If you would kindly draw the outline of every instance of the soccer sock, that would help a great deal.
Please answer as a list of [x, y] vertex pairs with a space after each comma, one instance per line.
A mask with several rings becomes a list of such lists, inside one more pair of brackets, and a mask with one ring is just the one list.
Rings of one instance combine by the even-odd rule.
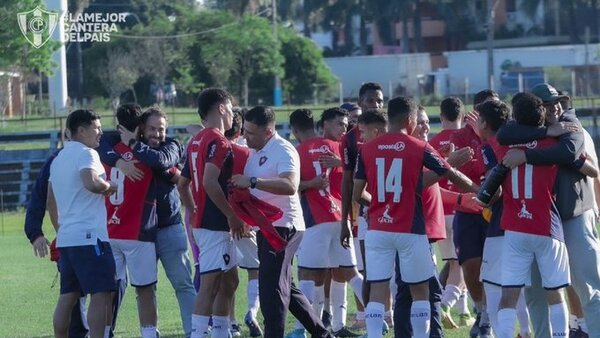
[[334, 333], [339, 330], [346, 325], [347, 304], [346, 295], [347, 297], [346, 286], [346, 282], [338, 282], [332, 279], [331, 283], [330, 294], [332, 305], [332, 329]]
[[549, 306], [550, 312], [550, 318], [549, 316], [551, 327], [552, 337], [568, 337], [569, 332], [568, 325], [569, 321], [568, 316], [568, 312], [566, 304], [563, 302], [555, 304]]
[[151, 325], [146, 325], [148, 326], [142, 326], [140, 329], [142, 338], [156, 338], [156, 327]]
[[[315, 290], [316, 292], [315, 282], [311, 280], [300, 280], [298, 287], [300, 289], [314, 309], [315, 309]], [[297, 320], [294, 326], [295, 331], [296, 330], [301, 329], [304, 329], [303, 325]]]
[[492, 327], [496, 331], [498, 327], [498, 322], [497, 315], [502, 291], [501, 287], [487, 283], [484, 283], [484, 287], [487, 303], [487, 312], [489, 316]]
[[516, 310], [513, 308], [503, 308], [498, 311], [498, 330], [496, 330], [497, 338], [513, 338], [514, 330], [514, 326], [516, 318]]
[[461, 296], [461, 291], [459, 287], [455, 285], [451, 284], [447, 284], [442, 294], [441, 304], [447, 307], [448, 308], [452, 308], [457, 302]]
[[579, 324], [577, 320], [577, 316], [570, 314], [569, 317], [569, 328], [572, 329], [577, 329], [579, 326]]
[[429, 301], [413, 301], [411, 308], [411, 316], [410, 320], [413, 330], [413, 338], [428, 338], [430, 331], [430, 323], [431, 309]]
[[324, 285], [319, 285], [321, 286], [315, 286], [314, 297], [313, 308], [318, 318], [322, 318], [322, 314], [324, 305], [325, 296], [324, 289]]
[[[524, 294], [523, 289], [520, 294], [516, 309], [516, 314], [519, 322], [520, 334], [530, 334], [531, 330], [529, 320], [530, 319]], [[488, 308], [489, 310], [489, 303]]]
[[230, 327], [229, 322], [229, 317], [227, 316], [213, 316], [213, 323], [211, 335], [211, 338], [229, 338], [229, 331]]
[[259, 297], [259, 292], [258, 279], [252, 279], [248, 281], [247, 290], [248, 311], [253, 319], [255, 319], [257, 315], [260, 306]]
[[590, 333], [589, 332], [585, 318], [578, 318], [577, 320], [579, 328], [584, 332], [586, 333]]
[[357, 320], [363, 320], [364, 322], [365, 318], [365, 314], [364, 311], [356, 311], [355, 318]]
[[359, 272], [359, 274], [353, 277], [348, 283], [351, 287], [354, 293], [364, 307], [364, 302], [362, 298], [362, 291], [363, 277]]
[[383, 327], [385, 307], [384, 304], [375, 302], [369, 302], [366, 307], [365, 312], [365, 318], [367, 330], [367, 336], [370, 338], [383, 338], [382, 326]]
[[[330, 314], [332, 313], [331, 305], [331, 301], [330, 298], [325, 298], [325, 296], [324, 295], [323, 310], [324, 311]], [[330, 286], [330, 297], [331, 295], [331, 284]]]
[[481, 326], [484, 325], [489, 325], [490, 323], [489, 315], [488, 314], [487, 309], [487, 305], [482, 303], [480, 309], [481, 316], [480, 317], [480, 321], [479, 325]]
[[204, 316], [193, 314], [192, 315], [192, 329], [191, 338], [202, 338], [204, 335], [208, 330], [210, 316]]
[[461, 294], [456, 304], [456, 308], [459, 314], [470, 314], [469, 308], [468, 305], [468, 298], [467, 296], [468, 294], [466, 290], [461, 293]]

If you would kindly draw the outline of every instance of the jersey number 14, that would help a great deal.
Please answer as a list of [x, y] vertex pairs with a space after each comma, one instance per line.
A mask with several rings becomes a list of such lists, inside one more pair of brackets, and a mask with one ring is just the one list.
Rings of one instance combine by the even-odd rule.
[[402, 188], [401, 180], [402, 176], [403, 159], [396, 158], [392, 160], [389, 170], [386, 172], [386, 158], [376, 158], [377, 176], [377, 199], [380, 204], [386, 202], [386, 193], [393, 193], [393, 197], [392, 201], [395, 203], [399, 203], [401, 198]]

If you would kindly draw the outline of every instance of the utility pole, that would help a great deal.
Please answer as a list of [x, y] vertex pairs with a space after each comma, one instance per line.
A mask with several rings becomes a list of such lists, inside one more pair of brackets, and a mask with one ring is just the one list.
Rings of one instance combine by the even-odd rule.
[[488, 78], [489, 89], [494, 89], [494, 37], [495, 15], [495, 8], [499, 0], [487, 0], [487, 22], [486, 26], [487, 30], [487, 46], [488, 66], [488, 70], [487, 74]]
[[[274, 106], [279, 107], [283, 105], [282, 99], [282, 95], [281, 82], [278, 76], [275, 74], [274, 83], [274, 93], [273, 91], [274, 99]], [[276, 42], [278, 41], [277, 30], [277, 15], [276, 0], [272, 0], [272, 13], [273, 35]]]

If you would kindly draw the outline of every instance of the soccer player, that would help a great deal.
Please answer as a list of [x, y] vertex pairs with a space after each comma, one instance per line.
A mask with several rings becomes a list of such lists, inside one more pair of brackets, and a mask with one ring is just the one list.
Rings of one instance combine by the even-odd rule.
[[[256, 317], [260, 307], [258, 283], [258, 272], [259, 266], [258, 251], [256, 239], [256, 233], [252, 231], [251, 236], [234, 239], [236, 246], [241, 253], [242, 257], [239, 263], [240, 268], [247, 270], [248, 275], [247, 290], [247, 310], [244, 321], [249, 330], [250, 337], [258, 337], [263, 334]], [[234, 115], [231, 128], [225, 131], [224, 135], [231, 143], [234, 160], [232, 175], [243, 174], [244, 170], [249, 154], [249, 147], [241, 145], [237, 143], [241, 135], [243, 123], [243, 115], [242, 110], [238, 108], [234, 108]], [[239, 327], [235, 319], [235, 296], [232, 303], [231, 319], [232, 321], [231, 326], [232, 336], [240, 336]]]
[[[438, 244], [442, 260], [447, 262], [448, 266], [448, 276], [445, 287], [443, 291], [441, 303], [442, 309], [442, 322], [445, 328], [450, 329], [473, 324], [474, 320], [469, 313], [468, 307], [464, 307], [465, 313], [460, 313], [460, 320], [458, 326], [453, 320], [450, 314], [450, 309], [460, 300], [466, 301], [466, 289], [463, 274], [459, 264], [454, 243], [452, 227], [454, 216], [454, 205], [448, 203], [444, 203], [444, 209], [446, 232], [447, 237], [439, 241]], [[429, 142], [435, 150], [443, 154], [451, 151], [454, 146], [450, 141], [451, 135], [457, 130], [461, 129], [464, 112], [464, 106], [461, 100], [456, 97], [447, 97], [440, 104], [440, 118], [442, 126], [442, 130], [433, 137]], [[453, 186], [445, 179], [439, 181], [439, 186], [444, 189], [452, 190]]]
[[[327, 166], [321, 161], [324, 156], [339, 158], [339, 141], [346, 129], [348, 113], [340, 108], [331, 108], [323, 111], [322, 118], [325, 133], [338, 140], [338, 142], [317, 136], [314, 131], [314, 122], [311, 110], [299, 109], [290, 114], [290, 124], [295, 137], [301, 142], [296, 148], [300, 157], [301, 177], [300, 190], [304, 219], [307, 229], [301, 243], [298, 258], [300, 281], [299, 287], [313, 305], [316, 313], [320, 317], [322, 308], [315, 308], [323, 302], [324, 294], [323, 286], [326, 271], [332, 268], [331, 296], [333, 313], [332, 328], [335, 337], [352, 337], [359, 336], [345, 327], [346, 307], [346, 281], [350, 283], [356, 295], [361, 296], [363, 279], [356, 269], [356, 260], [352, 246], [348, 249], [342, 247], [339, 241], [341, 214], [340, 206], [341, 200], [341, 182], [342, 170], [341, 166]], [[330, 131], [336, 129], [337, 133]]]
[[229, 320], [231, 301], [238, 284], [237, 266], [238, 260], [232, 235], [239, 237], [245, 233], [247, 226], [234, 212], [226, 197], [227, 187], [233, 168], [233, 156], [230, 143], [224, 135], [225, 130], [231, 129], [233, 117], [231, 95], [224, 90], [213, 88], [203, 90], [198, 99], [198, 111], [205, 128], [194, 136], [187, 150], [188, 156], [178, 185], [188, 200], [193, 199], [196, 209], [194, 214], [193, 233], [199, 248], [199, 265], [201, 276], [200, 286], [192, 319], [192, 338], [204, 337], [207, 333], [210, 319], [212, 314], [212, 338], [228, 338], [230, 328]]
[[[539, 267], [549, 306], [552, 337], [566, 337], [568, 333], [568, 315], [567, 308], [560, 290], [570, 283], [568, 256], [563, 239], [562, 225], [554, 198], [554, 184], [559, 166], [534, 166], [527, 163], [514, 167], [505, 178], [502, 186], [503, 194], [503, 206], [501, 226], [505, 231], [504, 241], [502, 249], [502, 294], [498, 314], [498, 338], [512, 338], [516, 313], [515, 308], [522, 287], [530, 284], [531, 264], [535, 261]], [[533, 95], [525, 94], [513, 105], [513, 113], [517, 124], [541, 127], [544, 123], [545, 115], [542, 101]], [[547, 138], [526, 144], [512, 146], [512, 148], [546, 148], [556, 143], [555, 139]], [[495, 150], [497, 158], [503, 158], [510, 148], [506, 145]]]
[[56, 157], [51, 165], [48, 189], [48, 203], [58, 211], [57, 247], [61, 258], [59, 264], [61, 289], [53, 320], [55, 336], [67, 338], [71, 313], [75, 304], [79, 301], [81, 294], [91, 294], [88, 314], [89, 336], [93, 338], [108, 337], [112, 318], [111, 301], [110, 293], [116, 290], [115, 275], [115, 264], [106, 227], [106, 209], [103, 196], [117, 192], [117, 184], [104, 180], [105, 172], [98, 155], [94, 150], [97, 146], [102, 133], [99, 115], [90, 110], [75, 110], [69, 116], [67, 126], [71, 134], [71, 139]]
[[454, 183], [465, 189], [475, 189], [470, 181], [459, 174], [446, 163], [428, 144], [409, 135], [414, 131], [416, 124], [417, 105], [411, 99], [400, 97], [391, 100], [388, 104], [389, 129], [388, 133], [362, 145], [357, 163], [353, 193], [354, 199], [364, 205], [369, 205], [369, 229], [365, 238], [367, 279], [371, 285], [368, 304], [366, 310], [367, 333], [370, 338], [382, 337], [382, 328], [386, 298], [396, 253], [400, 256], [399, 265], [403, 281], [409, 284], [413, 301], [411, 309], [411, 322], [415, 338], [429, 337], [430, 313], [428, 280], [434, 275], [435, 269], [425, 231], [420, 194], [422, 187], [422, 171], [423, 165], [440, 176], [446, 176]]
[[[157, 281], [157, 260], [155, 243], [157, 228], [156, 201], [156, 184], [151, 167], [139, 162], [133, 164], [141, 173], [141, 177], [137, 179], [129, 178], [118, 168], [103, 162], [108, 178], [117, 184], [117, 192], [106, 199], [107, 221], [108, 232], [115, 261], [118, 280], [124, 281], [128, 279], [136, 291], [141, 334], [142, 338], [156, 337], [157, 328], [157, 312], [155, 292], [155, 285]], [[141, 111], [137, 109], [117, 109], [117, 115], [118, 129], [123, 131], [122, 140], [129, 142], [126, 135], [126, 131], [133, 132], [138, 127]], [[120, 142], [114, 146], [112, 151], [126, 162], [133, 162], [137, 161], [134, 149], [135, 141], [129, 144]]]

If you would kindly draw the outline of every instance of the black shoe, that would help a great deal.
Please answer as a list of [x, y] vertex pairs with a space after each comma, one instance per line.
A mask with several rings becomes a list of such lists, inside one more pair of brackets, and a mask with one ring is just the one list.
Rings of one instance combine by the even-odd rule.
[[479, 325], [481, 317], [481, 315], [479, 312], [476, 317], [476, 321], [475, 322], [471, 328], [469, 334], [470, 338], [476, 338], [478, 337], [480, 333], [480, 329]]
[[249, 330], [250, 336], [253, 337], [258, 337], [262, 336], [262, 331], [257, 321], [253, 318], [252, 317], [250, 312], [248, 312], [245, 317], [244, 321]]
[[341, 338], [344, 337], [358, 337], [362, 335], [353, 332], [345, 326], [341, 328], [341, 329], [334, 332], [333, 333], [334, 336], [337, 337]]
[[331, 328], [331, 319], [332, 317], [330, 313], [326, 311], [323, 311], [322, 316], [322, 321], [325, 328]]

